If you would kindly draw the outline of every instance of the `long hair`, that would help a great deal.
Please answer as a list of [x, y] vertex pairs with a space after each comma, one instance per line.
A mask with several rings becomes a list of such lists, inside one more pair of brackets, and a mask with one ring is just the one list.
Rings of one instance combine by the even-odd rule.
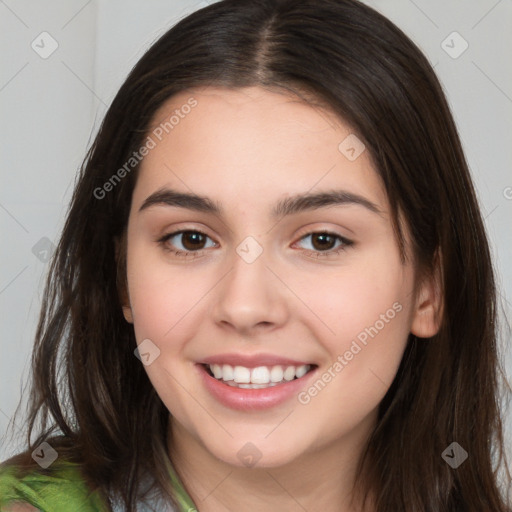
[[[354, 0], [222, 0], [184, 18], [156, 41], [132, 70], [110, 106], [80, 171], [60, 241], [50, 267], [34, 347], [26, 454], [10, 460], [31, 464], [29, 453], [43, 441], [48, 441], [62, 457], [79, 462], [90, 485], [106, 496], [120, 494], [129, 512], [133, 511], [142, 474], [151, 474], [159, 488], [172, 495], [168, 475], [169, 453], [166, 437], [169, 413], [152, 386], [141, 363], [133, 354], [136, 344], [133, 327], [124, 320], [119, 300], [126, 281], [124, 244], [116, 259], [116, 242], [124, 238], [138, 165], [123, 175], [107, 194], [98, 192], [144, 143], [155, 113], [171, 96], [191, 88], [214, 86], [233, 89], [251, 86], [292, 93], [309, 103], [324, 106], [348, 123], [365, 145], [388, 194], [399, 248], [405, 254], [403, 233], [398, 218], [402, 213], [411, 234], [411, 249], [418, 271], [427, 273], [440, 270], [444, 305], [440, 331], [426, 341], [410, 335], [398, 373], [379, 407], [378, 421], [358, 465], [357, 491], [374, 497], [377, 510], [418, 512], [511, 511], [498, 482], [498, 468], [503, 465], [510, 486], [500, 413], [500, 376], [494, 272], [484, 226], [468, 168], [450, 110], [439, 83], [426, 58], [404, 33], [376, 11]], [[443, 460], [442, 452], [455, 441], [469, 453], [469, 459], [455, 470]]]

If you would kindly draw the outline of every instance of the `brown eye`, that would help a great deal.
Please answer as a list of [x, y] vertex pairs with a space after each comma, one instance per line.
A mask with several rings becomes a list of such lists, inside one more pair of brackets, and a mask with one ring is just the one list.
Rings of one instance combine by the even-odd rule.
[[319, 231], [320, 232], [314, 232], [307, 234], [301, 238], [299, 242], [302, 242], [308, 239], [311, 239], [310, 247], [304, 250], [316, 258], [321, 257], [325, 257], [337, 254], [346, 249], [353, 244], [353, 242], [335, 233]]
[[[162, 244], [166, 250], [169, 250], [180, 255], [192, 253], [197, 253], [206, 248], [215, 246], [215, 244], [211, 239], [211, 238], [204, 233], [194, 230], [183, 230], [167, 234], [157, 241]], [[211, 241], [210, 245], [207, 246], [208, 241]]]
[[182, 244], [186, 250], [193, 250], [202, 249], [206, 239], [205, 235], [199, 232], [191, 231], [182, 232]]
[[328, 250], [333, 248], [336, 242], [336, 237], [325, 233], [315, 233], [311, 235], [312, 237], [312, 244], [315, 249], [322, 250]]

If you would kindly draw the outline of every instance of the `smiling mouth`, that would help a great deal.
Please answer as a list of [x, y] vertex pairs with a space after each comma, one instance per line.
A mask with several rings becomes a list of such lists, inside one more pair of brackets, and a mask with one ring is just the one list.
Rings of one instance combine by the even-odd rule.
[[262, 389], [282, 385], [301, 378], [316, 368], [316, 365], [308, 364], [297, 366], [288, 365], [260, 366], [252, 368], [241, 366], [234, 366], [226, 364], [202, 364], [209, 375], [225, 385], [237, 388], [248, 389]]

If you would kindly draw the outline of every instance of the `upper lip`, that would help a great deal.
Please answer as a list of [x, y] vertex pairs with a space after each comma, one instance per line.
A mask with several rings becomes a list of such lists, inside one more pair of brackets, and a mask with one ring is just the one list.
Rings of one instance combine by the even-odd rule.
[[220, 364], [218, 365], [227, 364], [233, 366], [241, 366], [249, 368], [253, 368], [261, 366], [275, 366], [279, 365], [284, 366], [300, 366], [312, 363], [271, 354], [245, 354], [228, 353], [224, 354], [220, 354], [208, 357], [200, 361], [201, 364]]

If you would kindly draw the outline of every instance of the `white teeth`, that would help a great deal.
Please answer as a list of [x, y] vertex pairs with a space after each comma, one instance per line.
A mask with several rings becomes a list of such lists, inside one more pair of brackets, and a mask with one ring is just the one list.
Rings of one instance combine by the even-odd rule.
[[219, 377], [216, 376], [216, 378], [221, 378], [226, 381], [228, 381], [233, 380], [234, 376], [234, 374], [233, 367], [229, 365], [226, 364], [222, 366], [222, 375]]
[[263, 366], [252, 369], [251, 374], [251, 383], [256, 384], [268, 384], [270, 380], [270, 373], [267, 367]]
[[306, 374], [309, 368], [308, 365], [303, 365], [299, 367], [296, 370], [295, 374], [297, 378], [300, 378]]
[[295, 367], [293, 366], [289, 366], [285, 369], [284, 374], [284, 380], [289, 381], [293, 380], [295, 377]]
[[264, 366], [249, 368], [241, 366], [233, 366], [226, 364], [222, 365], [216, 364], [209, 365], [210, 370], [216, 379], [221, 380], [230, 385], [248, 389], [258, 389], [273, 386], [279, 383], [292, 381], [296, 378], [301, 378], [311, 369], [310, 365], [292, 366], [285, 367], [278, 365], [270, 367]]
[[238, 387], [246, 389], [260, 389], [268, 387], [264, 384], [239, 384]]
[[281, 366], [273, 366], [270, 372], [270, 381], [274, 383], [281, 382], [283, 379], [283, 370]]
[[215, 377], [215, 378], [219, 379], [222, 378], [223, 374], [223, 371], [219, 365], [215, 364], [211, 366], [211, 370]]
[[277, 385], [276, 383], [262, 384], [237, 384], [233, 382], [235, 381], [228, 381], [224, 383], [230, 386], [234, 387], [246, 389], [259, 389], [276, 386]]
[[236, 383], [250, 383], [251, 381], [251, 374], [250, 369], [240, 366], [235, 366], [234, 368], [233, 379]]

